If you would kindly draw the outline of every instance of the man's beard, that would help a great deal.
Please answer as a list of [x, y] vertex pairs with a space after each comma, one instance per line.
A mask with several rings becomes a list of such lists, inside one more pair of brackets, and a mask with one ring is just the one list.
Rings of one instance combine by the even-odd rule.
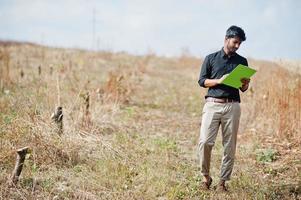
[[233, 48], [228, 48], [229, 50], [230, 55], [231, 54], [235, 54], [237, 50], [234, 46]]
[[232, 47], [228, 44], [227, 43], [227, 48], [229, 52], [229, 54], [235, 54], [237, 50], [237, 48], [233, 47]]

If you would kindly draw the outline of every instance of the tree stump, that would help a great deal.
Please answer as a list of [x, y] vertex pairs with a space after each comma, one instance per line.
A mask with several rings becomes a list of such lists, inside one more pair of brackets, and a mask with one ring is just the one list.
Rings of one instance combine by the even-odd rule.
[[16, 185], [19, 179], [19, 177], [22, 171], [26, 155], [28, 153], [29, 147], [23, 147], [25, 148], [18, 149], [17, 152], [17, 156], [14, 170], [13, 171], [11, 179], [11, 186], [12, 184]]
[[90, 114], [89, 110], [90, 106], [90, 94], [91, 93], [87, 92], [85, 93], [84, 93], [80, 95], [83, 99], [82, 112], [82, 124], [83, 126], [87, 126], [87, 125], [91, 124]]
[[50, 72], [49, 72], [51, 76], [53, 73], [53, 68], [54, 67], [50, 66]]
[[38, 73], [40, 77], [42, 71], [41, 66], [40, 64], [38, 67]]
[[102, 104], [103, 102], [104, 90], [102, 88], [98, 88], [96, 91], [97, 95], [97, 100], [101, 101]]
[[20, 71], [20, 75], [22, 79], [24, 76], [24, 72], [22, 68]]
[[85, 106], [85, 116], [87, 117], [89, 114], [90, 100], [90, 95], [88, 91], [84, 96]]
[[53, 114], [52, 113], [51, 119], [53, 120], [57, 127], [56, 129], [57, 129], [56, 131], [60, 136], [63, 132], [63, 114], [62, 107], [60, 106], [58, 106]]

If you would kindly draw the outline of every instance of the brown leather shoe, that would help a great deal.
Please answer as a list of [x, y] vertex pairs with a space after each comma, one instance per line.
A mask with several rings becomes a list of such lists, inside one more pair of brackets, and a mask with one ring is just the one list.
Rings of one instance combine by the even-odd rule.
[[216, 190], [222, 192], [228, 192], [228, 188], [226, 186], [225, 182], [221, 182], [216, 186]]
[[206, 181], [204, 181], [202, 182], [203, 188], [209, 190], [213, 180], [209, 175], [209, 179]]

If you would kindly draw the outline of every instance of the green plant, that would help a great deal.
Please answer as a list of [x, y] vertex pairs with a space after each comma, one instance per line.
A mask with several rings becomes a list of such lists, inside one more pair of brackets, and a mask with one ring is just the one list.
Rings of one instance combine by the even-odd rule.
[[256, 160], [259, 162], [263, 163], [272, 162], [276, 160], [277, 158], [278, 152], [276, 150], [272, 149], [268, 148], [270, 149], [265, 149], [257, 152], [256, 156]]

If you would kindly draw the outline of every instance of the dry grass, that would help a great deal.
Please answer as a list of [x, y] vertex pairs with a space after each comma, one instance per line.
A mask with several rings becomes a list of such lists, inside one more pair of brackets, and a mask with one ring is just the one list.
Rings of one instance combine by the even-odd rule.
[[[169, 58], [159, 57], [152, 54], [138, 57], [120, 53], [113, 54], [109, 52], [88, 52], [80, 50], [47, 48], [30, 44], [6, 44], [0, 47], [1, 54], [10, 55], [1, 57], [0, 126], [0, 199], [300, 199], [301, 191], [301, 165], [300, 161], [301, 129], [300, 125], [301, 85], [300, 75], [287, 70], [278, 63], [250, 60], [250, 65], [258, 70], [249, 91], [242, 95], [242, 114], [236, 164], [230, 186], [231, 190], [230, 194], [221, 194], [214, 191], [204, 191], [200, 188], [201, 178], [198, 167], [196, 151], [203, 98], [205, 90], [199, 88], [197, 81], [201, 60], [184, 54], [179, 58]], [[31, 151], [27, 156], [20, 181], [16, 187], [8, 187], [6, 183], [13, 169], [16, 148], [30, 146]], [[59, 76], [60, 103], [63, 108], [64, 120], [64, 134], [60, 137], [56, 132], [50, 117], [58, 103], [57, 79]], [[212, 165], [212, 175], [217, 183], [222, 147], [219, 138], [214, 150]], [[89, 92], [89, 105], [87, 109], [86, 96]]]

